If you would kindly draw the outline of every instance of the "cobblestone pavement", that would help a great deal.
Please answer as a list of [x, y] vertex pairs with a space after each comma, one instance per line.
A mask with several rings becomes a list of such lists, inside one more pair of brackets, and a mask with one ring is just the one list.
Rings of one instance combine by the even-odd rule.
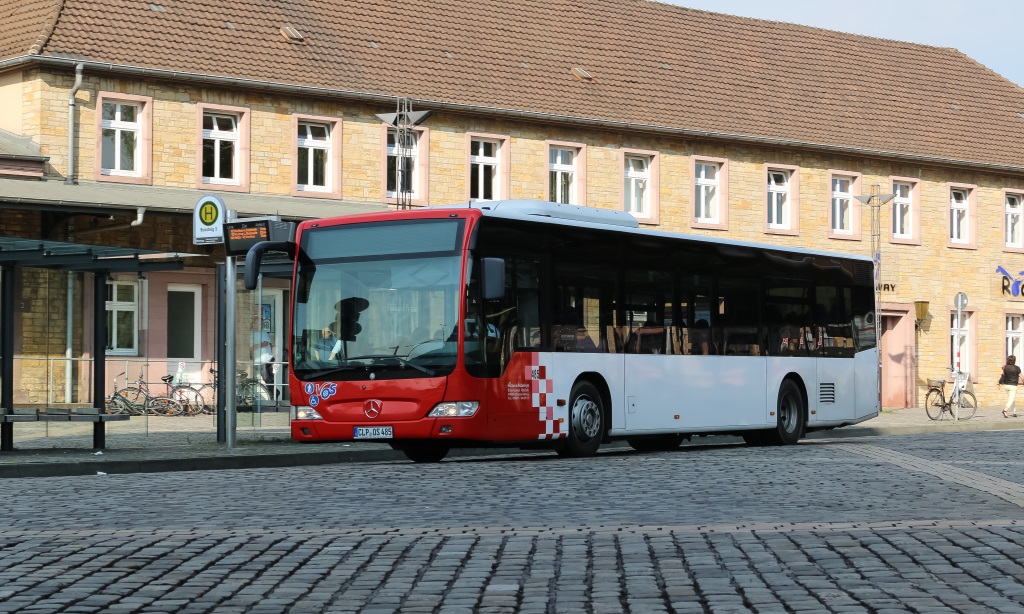
[[371, 463], [233, 471], [91, 476], [6, 480], [0, 493], [0, 611], [51, 612], [812, 612], [1024, 612], [1024, 460], [1020, 455], [1022, 432], [954, 433], [810, 441], [787, 448], [751, 448], [734, 445], [693, 446], [654, 455], [612, 450], [590, 459], [569, 460], [533, 455], [453, 459], [439, 464]]

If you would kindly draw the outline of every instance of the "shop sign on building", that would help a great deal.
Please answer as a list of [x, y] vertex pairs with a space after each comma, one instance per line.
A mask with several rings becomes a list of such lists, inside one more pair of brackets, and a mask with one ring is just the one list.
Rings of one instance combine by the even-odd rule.
[[218, 197], [214, 195], [205, 195], [197, 202], [194, 212], [194, 220], [193, 241], [194, 245], [211, 244], [218, 244], [223, 242], [223, 227], [226, 210], [224, 202]]
[[1001, 294], [1002, 298], [1022, 299], [1024, 291], [1023, 284], [1024, 286], [1024, 271], [1021, 271], [1015, 275], [1010, 273], [1005, 267], [1000, 265], [996, 267], [996, 273], [1001, 275]]

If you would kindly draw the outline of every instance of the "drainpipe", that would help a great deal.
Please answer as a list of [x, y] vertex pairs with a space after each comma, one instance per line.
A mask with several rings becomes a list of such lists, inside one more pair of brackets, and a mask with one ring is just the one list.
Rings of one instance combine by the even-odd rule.
[[77, 185], [77, 179], [75, 175], [75, 153], [74, 144], [76, 115], [75, 117], [76, 105], [75, 98], [77, 93], [81, 87], [84, 64], [80, 62], [75, 66], [75, 81], [72, 89], [69, 95], [68, 105], [69, 109], [68, 124], [68, 166], [65, 184], [72, 184]]
[[82, 229], [77, 231], [78, 236], [93, 234], [110, 230], [117, 230], [140, 226], [143, 222], [146, 211], [146, 207], [137, 207], [136, 211], [137, 215], [136, 219], [129, 223], [120, 223], [94, 228], [90, 228]]

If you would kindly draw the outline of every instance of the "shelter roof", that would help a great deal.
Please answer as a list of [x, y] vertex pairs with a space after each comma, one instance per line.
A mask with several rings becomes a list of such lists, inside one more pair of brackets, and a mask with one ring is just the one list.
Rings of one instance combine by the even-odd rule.
[[130, 68], [155, 79], [162, 73], [188, 79], [225, 78], [314, 89], [332, 95], [381, 101], [396, 95], [410, 96], [416, 106], [540, 118], [562, 123], [589, 122], [615, 129], [653, 130], [808, 147], [837, 148], [846, 152], [1024, 169], [1024, 90], [957, 50], [861, 36], [784, 23], [729, 16], [644, 0], [446, 0], [307, 0], [152, 0], [0, 0], [0, 15], [12, 31], [0, 48], [0, 58], [88, 62], [92, 70]]
[[14, 237], [0, 237], [0, 265], [35, 268], [45, 268], [92, 272], [137, 272], [181, 269], [184, 264], [182, 258], [194, 255], [132, 248], [39, 240], [33, 240]]
[[[0, 179], [0, 200], [8, 207], [13, 205], [50, 206], [66, 211], [81, 207], [94, 212], [96, 208], [120, 211], [132, 211], [144, 206], [148, 211], [191, 214], [202, 193], [195, 190], [82, 181], [79, 185], [70, 185], [60, 181], [27, 181], [11, 179]], [[226, 206], [243, 216], [278, 215], [287, 220], [310, 219], [357, 213], [384, 211], [388, 208], [385, 204], [252, 194], [218, 193]]]

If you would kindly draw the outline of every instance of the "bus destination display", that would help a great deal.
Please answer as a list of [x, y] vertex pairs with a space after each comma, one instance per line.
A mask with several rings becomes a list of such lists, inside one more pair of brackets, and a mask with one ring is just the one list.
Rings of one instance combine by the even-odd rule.
[[230, 256], [245, 256], [250, 248], [257, 243], [269, 240], [269, 220], [250, 220], [246, 221], [228, 222], [224, 224], [224, 240], [226, 254]]

